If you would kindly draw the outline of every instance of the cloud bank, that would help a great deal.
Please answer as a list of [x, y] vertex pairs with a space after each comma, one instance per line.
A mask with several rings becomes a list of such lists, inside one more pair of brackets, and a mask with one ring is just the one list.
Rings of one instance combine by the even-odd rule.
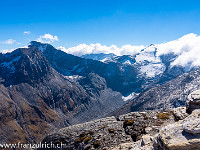
[[17, 49], [4, 49], [0, 51], [2, 52], [0, 53], [6, 54], [4, 53], [9, 53]]
[[137, 46], [125, 45], [120, 48], [115, 45], [107, 46], [99, 44], [101, 43], [97, 43], [95, 44], [91, 44], [89, 45], [85, 44], [81, 44], [77, 46], [73, 47], [67, 49], [61, 46], [57, 48], [64, 51], [67, 53], [69, 53], [77, 56], [81, 56], [87, 54], [92, 54], [103, 53], [107, 54], [112, 53], [116, 55], [132, 55], [136, 54], [141, 51], [140, 50], [144, 48], [144, 46], [143, 45]]
[[[4, 49], [0, 51], [2, 53], [5, 54], [5, 53], [9, 53], [17, 49], [17, 48], [13, 48], [13, 49]], [[23, 47], [20, 47], [20, 48], [28, 48], [28, 46], [23, 46]], [[18, 47], [19, 48], [19, 47]]]
[[179, 55], [178, 56], [171, 65], [172, 66], [176, 65], [185, 66], [189, 64], [192, 67], [196, 66], [200, 66], [200, 36], [196, 34], [192, 33], [190, 33], [176, 40], [165, 43], [164, 43], [157, 45], [158, 49], [157, 56], [159, 56], [163, 54], [173, 53], [177, 55]]
[[37, 40], [39, 42], [45, 43], [49, 43], [53, 42], [58, 41], [58, 37], [56, 36], [54, 36], [48, 33], [48, 34], [41, 35]]

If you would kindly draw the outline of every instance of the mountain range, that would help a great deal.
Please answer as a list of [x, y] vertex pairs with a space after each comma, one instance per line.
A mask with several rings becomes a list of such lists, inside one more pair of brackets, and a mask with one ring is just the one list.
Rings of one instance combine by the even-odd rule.
[[48, 44], [44, 44], [36, 42], [37, 41], [32, 41], [28, 47], [36, 47], [41, 50], [54, 69], [65, 76], [74, 76], [72, 75], [84, 76], [92, 72], [102, 77], [106, 80], [108, 87], [116, 91], [120, 92], [123, 96], [127, 96], [133, 93], [139, 93], [147, 89], [153, 85], [159, 83], [157, 84], [163, 83], [179, 75], [188, 71], [185, 67], [177, 66], [171, 67], [170, 64], [178, 56], [172, 53], [160, 56], [156, 56], [157, 50], [156, 46], [152, 44], [144, 49], [139, 53], [133, 56], [129, 55], [117, 56], [112, 55], [114, 54], [107, 55], [105, 54], [103, 58], [110, 56], [108, 60], [104, 61], [104, 62], [96, 60], [96, 58], [103, 54], [95, 54], [87, 55], [88, 59], [72, 55], [56, 49], [52, 46]]
[[185, 105], [186, 95], [192, 91], [199, 88], [199, 69], [194, 67], [171, 65], [178, 55], [173, 53], [158, 55], [158, 49], [156, 45], [151, 45], [143, 49], [138, 53], [134, 55], [129, 55], [117, 56], [113, 54], [90, 54], [79, 57], [64, 52], [55, 48], [49, 44], [32, 41], [27, 48], [20, 48], [10, 53], [4, 54], [0, 53], [0, 98], [1, 127], [0, 131], [1, 143], [18, 141], [36, 143], [40, 141], [50, 132], [55, 131], [60, 128], [112, 115], [116, 116], [133, 111], [161, 109], [163, 110], [171, 108]]

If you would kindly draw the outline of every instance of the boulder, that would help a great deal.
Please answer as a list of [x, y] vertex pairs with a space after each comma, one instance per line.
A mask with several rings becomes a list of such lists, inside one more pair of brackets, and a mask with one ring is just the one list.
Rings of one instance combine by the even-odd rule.
[[179, 108], [174, 108], [173, 110], [173, 114], [176, 120], [177, 121], [185, 119], [189, 114], [186, 112], [186, 107], [177, 107]]
[[197, 120], [200, 120], [199, 115], [200, 117], [200, 109], [196, 109], [198, 110], [194, 110], [191, 115], [184, 119], [184, 120], [176, 122], [176, 123], [166, 126], [161, 129], [157, 138], [157, 141], [159, 144], [160, 149], [175, 150], [199, 150], [200, 148], [200, 134], [199, 126], [200, 122]]
[[190, 94], [188, 96], [188, 101], [186, 103], [186, 110], [189, 114], [190, 113], [194, 110], [196, 109], [200, 109], [200, 90], [195, 90], [197, 91], [194, 91]]
[[200, 118], [194, 118], [196, 119], [188, 120], [188, 122], [185, 122], [183, 125], [183, 131], [188, 132], [186, 133], [196, 134], [200, 134]]
[[117, 147], [116, 147], [113, 149], [111, 150], [158, 150], [156, 149], [155, 149], [153, 144], [155, 143], [153, 142], [155, 137], [153, 136], [147, 135], [143, 135], [145, 136], [142, 136], [141, 140], [137, 141], [138, 142], [125, 143], [121, 144]]

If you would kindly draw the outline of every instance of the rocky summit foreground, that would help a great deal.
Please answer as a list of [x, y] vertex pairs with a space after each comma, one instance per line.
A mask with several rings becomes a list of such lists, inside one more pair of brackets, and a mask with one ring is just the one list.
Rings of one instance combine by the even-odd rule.
[[[189, 100], [187, 103], [187, 107], [179, 107], [169, 111], [164, 112], [156, 111], [134, 112], [116, 117], [110, 117], [97, 120], [64, 128], [53, 134], [46, 137], [43, 141], [43, 143], [62, 143], [66, 145], [60, 149], [67, 150], [88, 150], [92, 149], [115, 150], [180, 150], [196, 150], [200, 149], [200, 108], [194, 99], [200, 95], [200, 91], [195, 91], [188, 96]], [[190, 112], [187, 111], [192, 109], [192, 111]]]

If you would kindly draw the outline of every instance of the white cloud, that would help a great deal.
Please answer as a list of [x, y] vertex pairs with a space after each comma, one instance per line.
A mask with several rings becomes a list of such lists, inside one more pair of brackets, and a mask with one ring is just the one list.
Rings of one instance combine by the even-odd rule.
[[9, 39], [5, 41], [0, 42], [3, 44], [7, 44], [10, 45], [15, 43], [16, 41], [17, 40]]
[[9, 53], [15, 50], [16, 49], [4, 49], [0, 51], [4, 54], [7, 53]]
[[32, 32], [30, 31], [24, 31], [24, 34], [30, 34]]
[[54, 36], [48, 33], [48, 34], [41, 35], [37, 40], [39, 42], [46, 43], [50, 43], [56, 41], [58, 41], [58, 37], [56, 36]]
[[[6, 54], [4, 53], [9, 53], [17, 49], [18, 48], [14, 48], [12, 49], [6, 49], [0, 50], [1, 53]], [[17, 47], [20, 48], [28, 48], [28, 46], [24, 46], [22, 47]]]
[[157, 55], [159, 56], [163, 54], [173, 53], [178, 55], [178, 56], [171, 65], [171, 66], [178, 65], [183, 66], [190, 65], [191, 67], [196, 66], [200, 66], [200, 36], [196, 34], [192, 33], [185, 35], [182, 37], [176, 40], [161, 44], [157, 45], [158, 49], [158, 51]]
[[77, 46], [73, 47], [67, 49], [61, 46], [57, 48], [64, 51], [67, 53], [73, 54], [74, 55], [79, 56], [87, 54], [91, 54], [104, 53], [106, 54], [113, 53], [117, 55], [133, 55], [137, 53], [142, 49], [145, 47], [143, 45], [139, 46], [137, 46], [125, 45], [120, 48], [115, 45], [107, 46], [99, 44], [101, 43], [97, 43], [95, 44], [91, 44], [89, 45], [85, 44], [81, 44]]

